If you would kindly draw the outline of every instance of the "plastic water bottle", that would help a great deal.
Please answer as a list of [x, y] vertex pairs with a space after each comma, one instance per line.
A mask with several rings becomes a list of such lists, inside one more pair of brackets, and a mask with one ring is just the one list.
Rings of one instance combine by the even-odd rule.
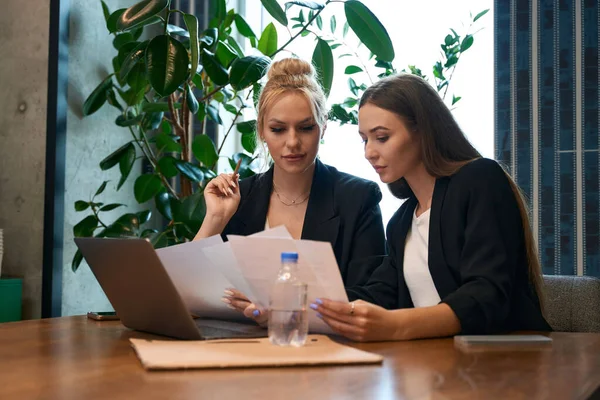
[[269, 311], [269, 316], [268, 333], [270, 342], [275, 345], [300, 347], [305, 344], [308, 331], [307, 298], [307, 284], [300, 281], [298, 274], [298, 253], [281, 253], [281, 267], [271, 293]]

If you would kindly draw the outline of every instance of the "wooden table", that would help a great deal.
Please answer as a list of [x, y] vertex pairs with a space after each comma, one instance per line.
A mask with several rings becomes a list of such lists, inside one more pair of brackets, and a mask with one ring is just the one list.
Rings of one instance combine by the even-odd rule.
[[155, 337], [126, 329], [118, 322], [95, 322], [82, 316], [0, 324], [0, 399], [179, 399], [287, 399], [520, 399], [572, 399], [596, 397], [600, 381], [600, 334], [572, 333], [551, 333], [554, 342], [551, 350], [504, 352], [463, 353], [454, 349], [452, 339], [360, 344], [353, 346], [386, 356], [382, 366], [367, 366], [252, 369], [162, 372], [146, 372], [141, 366], [128, 342], [129, 337]]

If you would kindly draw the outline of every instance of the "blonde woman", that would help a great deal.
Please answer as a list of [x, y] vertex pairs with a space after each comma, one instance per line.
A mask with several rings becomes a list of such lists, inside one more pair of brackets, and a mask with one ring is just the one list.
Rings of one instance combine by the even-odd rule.
[[[331, 243], [345, 286], [364, 285], [378, 263], [376, 256], [385, 254], [385, 239], [379, 204], [382, 196], [377, 184], [339, 171], [320, 162], [317, 157], [320, 142], [325, 133], [327, 118], [326, 100], [322, 90], [315, 78], [315, 71], [310, 63], [296, 58], [288, 58], [273, 63], [268, 72], [268, 79], [259, 98], [257, 114], [257, 140], [265, 146], [274, 163], [267, 172], [239, 181], [231, 174], [221, 174], [205, 187], [207, 214], [195, 239], [205, 238], [215, 234], [228, 234], [249, 235], [271, 227], [285, 225], [293, 237]], [[226, 291], [223, 301], [260, 322], [265, 320], [266, 314], [257, 309], [238, 291]]]

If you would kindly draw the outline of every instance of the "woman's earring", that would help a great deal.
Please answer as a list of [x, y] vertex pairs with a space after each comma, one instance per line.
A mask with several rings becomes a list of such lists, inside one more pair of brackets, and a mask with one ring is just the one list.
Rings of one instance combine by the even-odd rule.
[[321, 138], [320, 143], [321, 144], [323, 145], [325, 143], [324, 138]]

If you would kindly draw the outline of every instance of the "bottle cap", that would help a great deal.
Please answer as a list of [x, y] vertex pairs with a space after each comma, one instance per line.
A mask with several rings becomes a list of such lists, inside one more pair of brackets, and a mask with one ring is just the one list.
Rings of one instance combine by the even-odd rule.
[[298, 253], [292, 252], [282, 252], [281, 255], [281, 260], [282, 262], [289, 261], [297, 261], [298, 259]]

